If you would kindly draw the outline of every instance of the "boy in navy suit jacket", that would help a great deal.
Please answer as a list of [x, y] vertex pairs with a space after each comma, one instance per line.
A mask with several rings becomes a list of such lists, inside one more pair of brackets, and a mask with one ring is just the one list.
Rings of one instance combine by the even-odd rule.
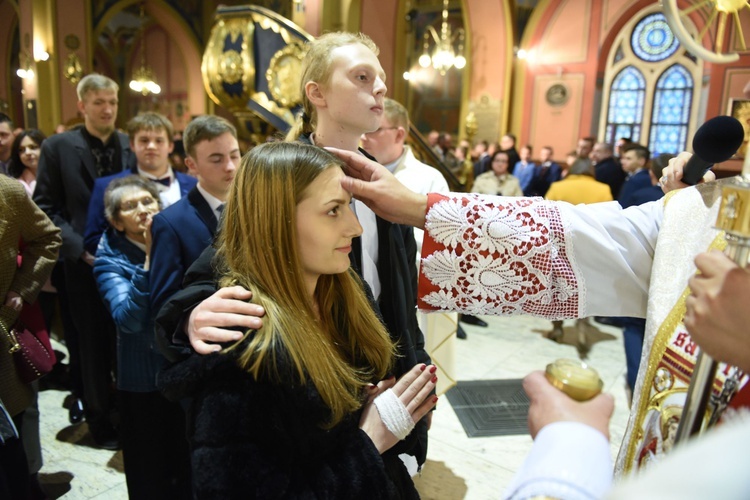
[[191, 174], [195, 174], [198, 179], [197, 185], [182, 199], [154, 217], [152, 227], [152, 239], [150, 281], [152, 311], [156, 312], [169, 297], [180, 289], [184, 274], [205, 248], [211, 244], [216, 232], [221, 211], [241, 156], [235, 127], [225, 119], [215, 116], [200, 116], [188, 124], [183, 135], [187, 156], [185, 162]]
[[96, 179], [89, 204], [84, 240], [85, 250], [95, 255], [100, 238], [109, 225], [104, 215], [104, 193], [106, 188], [113, 179], [129, 175], [138, 175], [156, 183], [160, 193], [162, 209], [166, 208], [185, 196], [198, 183], [195, 178], [178, 172], [174, 172], [169, 162], [169, 156], [174, 148], [173, 136], [174, 132], [172, 123], [163, 115], [151, 112], [139, 114], [128, 122], [127, 128], [131, 150], [136, 154], [137, 166], [112, 175]]

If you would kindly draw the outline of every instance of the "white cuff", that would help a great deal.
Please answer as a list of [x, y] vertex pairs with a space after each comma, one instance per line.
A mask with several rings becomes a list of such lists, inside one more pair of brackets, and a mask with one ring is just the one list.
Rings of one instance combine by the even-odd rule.
[[609, 442], [602, 433], [584, 424], [573, 422], [558, 422], [546, 426], [537, 434], [532, 449], [503, 496], [506, 499], [524, 499], [539, 496], [548, 496], [570, 500], [599, 499], [612, 487], [612, 462]]

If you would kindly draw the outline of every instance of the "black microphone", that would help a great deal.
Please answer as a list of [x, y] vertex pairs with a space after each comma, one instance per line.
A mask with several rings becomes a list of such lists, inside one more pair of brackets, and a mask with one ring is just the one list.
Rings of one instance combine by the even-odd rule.
[[689, 185], [694, 185], [700, 181], [705, 173], [716, 163], [721, 163], [731, 158], [737, 151], [743, 142], [745, 133], [742, 124], [734, 118], [729, 116], [717, 116], [705, 122], [695, 133], [692, 144], [694, 153], [683, 170], [682, 182]]

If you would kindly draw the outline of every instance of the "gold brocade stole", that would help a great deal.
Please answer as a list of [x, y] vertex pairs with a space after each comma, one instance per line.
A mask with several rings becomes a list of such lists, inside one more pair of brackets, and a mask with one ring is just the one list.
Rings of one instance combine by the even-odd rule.
[[[637, 409], [632, 434], [627, 447], [624, 471], [629, 472], [642, 466], [671, 447], [685, 400], [697, 353], [697, 346], [690, 338], [682, 322], [686, 311], [685, 301], [690, 292], [687, 286], [684, 291], [656, 333], [650, 352], [646, 374]], [[722, 362], [712, 391], [719, 392], [725, 379], [727, 365]], [[727, 244], [722, 231], [712, 242], [708, 250], [724, 250]]]

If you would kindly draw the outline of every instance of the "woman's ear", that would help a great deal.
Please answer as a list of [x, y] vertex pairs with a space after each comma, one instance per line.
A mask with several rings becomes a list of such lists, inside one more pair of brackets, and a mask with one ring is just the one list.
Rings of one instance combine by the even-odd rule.
[[305, 92], [308, 99], [316, 108], [322, 108], [326, 107], [326, 99], [323, 93], [323, 90], [320, 85], [316, 82], [312, 81], [308, 81], [305, 85]]

